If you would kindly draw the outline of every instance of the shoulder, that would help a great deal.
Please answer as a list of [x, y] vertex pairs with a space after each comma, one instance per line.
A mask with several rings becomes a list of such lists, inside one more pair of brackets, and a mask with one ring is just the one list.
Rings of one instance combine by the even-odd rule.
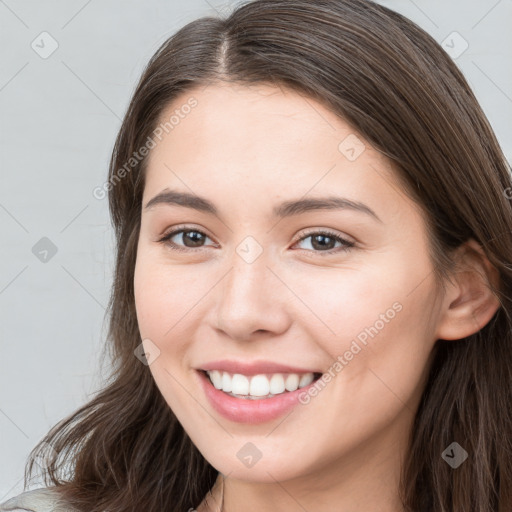
[[0, 512], [76, 512], [67, 506], [60, 497], [56, 486], [25, 491], [10, 499], [0, 504]]

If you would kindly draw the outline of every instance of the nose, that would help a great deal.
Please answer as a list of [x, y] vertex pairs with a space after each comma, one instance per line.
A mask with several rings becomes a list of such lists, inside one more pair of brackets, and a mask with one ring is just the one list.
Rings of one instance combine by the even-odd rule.
[[233, 340], [248, 341], [264, 335], [269, 336], [279, 335], [287, 330], [290, 324], [290, 315], [285, 304], [290, 304], [291, 292], [279, 278], [275, 269], [271, 268], [270, 263], [263, 252], [255, 261], [247, 262], [237, 254], [233, 255], [231, 268], [218, 286], [217, 308], [215, 318], [217, 329], [222, 331]]

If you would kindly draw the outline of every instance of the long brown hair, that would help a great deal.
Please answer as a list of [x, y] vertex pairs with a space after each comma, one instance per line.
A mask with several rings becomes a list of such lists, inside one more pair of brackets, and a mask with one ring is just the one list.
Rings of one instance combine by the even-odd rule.
[[[319, 101], [355, 128], [372, 146], [390, 159], [407, 193], [424, 209], [437, 277], [450, 276], [452, 250], [473, 237], [499, 272], [499, 286], [493, 289], [501, 304], [491, 321], [477, 333], [461, 340], [436, 342], [431, 372], [415, 418], [399, 491], [407, 511], [498, 511], [512, 510], [512, 216], [510, 169], [486, 118], [459, 69], [431, 36], [401, 15], [367, 0], [257, 0], [243, 4], [226, 17], [204, 17], [188, 24], [167, 40], [151, 58], [139, 81], [117, 137], [110, 164], [108, 187], [110, 211], [117, 242], [115, 274], [109, 306], [108, 348], [113, 367], [109, 379], [93, 399], [51, 429], [31, 453], [25, 472], [25, 485], [33, 471], [34, 459], [46, 460], [45, 483], [57, 485], [67, 502], [82, 512], [183, 511], [198, 505], [213, 484], [218, 473], [199, 453], [161, 395], [147, 367], [133, 354], [141, 342], [135, 312], [133, 281], [147, 156], [127, 169], [126, 163], [152, 137], [164, 110], [180, 93], [221, 80], [244, 84], [273, 83]], [[453, 442], [458, 442], [469, 454], [468, 460], [454, 471], [440, 455]]]

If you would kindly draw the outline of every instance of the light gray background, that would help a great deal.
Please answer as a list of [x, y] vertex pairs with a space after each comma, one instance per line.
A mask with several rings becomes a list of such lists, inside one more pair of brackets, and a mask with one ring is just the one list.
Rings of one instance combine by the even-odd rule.
[[[113, 143], [129, 100], [144, 65], [160, 44], [179, 28], [198, 17], [224, 12], [237, 3], [194, 0], [184, 2], [157, 0], [146, 1], [122, 0], [24, 1], [0, 0], [0, 128], [1, 132], [0, 163], [0, 344], [0, 502], [22, 491], [23, 466], [29, 452], [50, 427], [84, 403], [101, 385], [98, 356], [105, 336], [104, 309], [108, 299], [113, 269], [113, 240], [106, 200], [95, 199], [91, 191], [104, 183]], [[512, 155], [509, 129], [512, 110], [512, 0], [493, 0], [388, 0], [381, 3], [410, 17], [441, 42], [446, 40], [457, 54], [468, 44], [468, 48], [455, 60], [469, 80], [508, 158]], [[48, 254], [44, 263], [33, 252], [34, 245], [45, 236], [57, 247], [56, 255]], [[51, 56], [39, 55], [51, 49], [52, 39], [40, 34], [47, 31], [59, 46]]]

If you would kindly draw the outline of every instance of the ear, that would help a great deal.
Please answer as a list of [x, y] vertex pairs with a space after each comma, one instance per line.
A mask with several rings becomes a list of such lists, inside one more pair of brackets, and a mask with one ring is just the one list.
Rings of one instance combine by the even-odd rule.
[[500, 302], [490, 288], [490, 284], [497, 288], [499, 280], [499, 274], [497, 270], [489, 261], [480, 245], [474, 239], [470, 239], [455, 251], [458, 263], [451, 283], [447, 284], [446, 292], [444, 297], [436, 334], [438, 339], [451, 340], [461, 339], [477, 332], [485, 326], [491, 319], [500, 306]]

